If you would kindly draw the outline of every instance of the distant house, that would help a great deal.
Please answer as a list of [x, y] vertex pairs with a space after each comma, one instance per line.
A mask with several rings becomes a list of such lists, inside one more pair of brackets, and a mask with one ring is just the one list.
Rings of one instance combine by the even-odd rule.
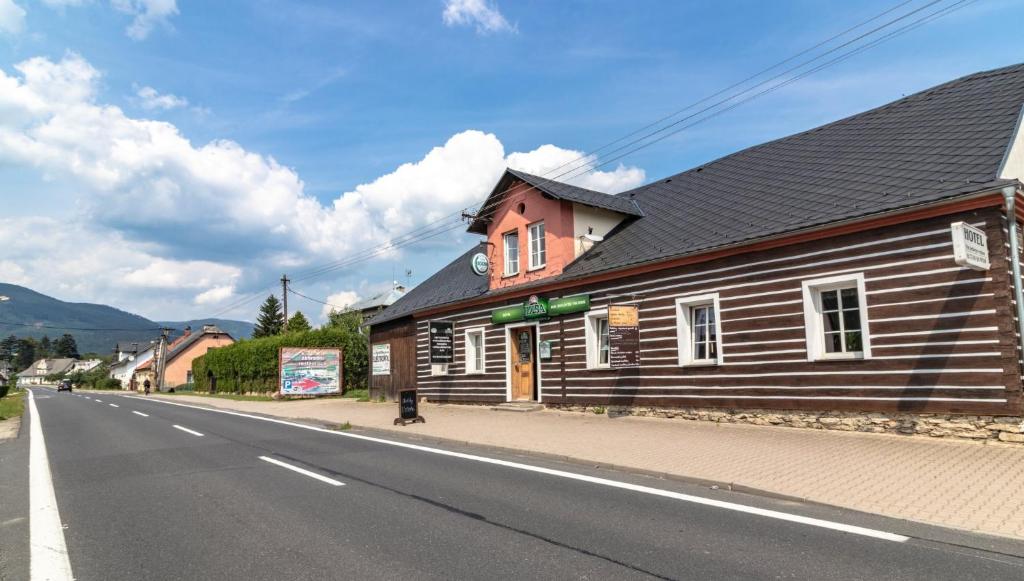
[[18, 386], [33, 385], [41, 385], [46, 382], [45, 378], [50, 375], [61, 374], [69, 372], [76, 360], [69, 358], [61, 358], [57, 359], [40, 359], [24, 370], [18, 373]]
[[204, 325], [200, 332], [192, 332], [189, 328], [185, 328], [185, 334], [168, 345], [161, 386], [162, 389], [172, 389], [176, 387], [192, 383], [192, 361], [213, 348], [232, 344], [236, 341], [227, 333], [215, 325]]
[[406, 291], [405, 287], [401, 285], [395, 284], [392, 289], [385, 291], [373, 296], [355, 303], [347, 307], [347, 311], [359, 311], [362, 315], [364, 320], [378, 313], [397, 301], [405, 295]]
[[131, 389], [133, 375], [140, 366], [153, 358], [155, 351], [156, 341], [146, 343], [133, 342], [129, 343], [119, 343], [115, 346], [112, 361], [110, 367], [110, 377], [120, 381], [123, 389]]
[[75, 372], [79, 371], [84, 372], [91, 370], [99, 366], [103, 361], [99, 359], [91, 359], [87, 360], [80, 360], [74, 361], [69, 371], [70, 372]]

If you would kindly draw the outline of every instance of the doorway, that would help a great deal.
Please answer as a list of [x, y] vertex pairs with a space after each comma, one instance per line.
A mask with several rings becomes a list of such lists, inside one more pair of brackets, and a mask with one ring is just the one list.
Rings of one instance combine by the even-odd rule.
[[515, 401], [537, 401], [537, 377], [536, 328], [532, 326], [523, 326], [509, 329], [508, 343], [511, 347], [508, 352], [510, 357], [509, 368], [510, 400]]

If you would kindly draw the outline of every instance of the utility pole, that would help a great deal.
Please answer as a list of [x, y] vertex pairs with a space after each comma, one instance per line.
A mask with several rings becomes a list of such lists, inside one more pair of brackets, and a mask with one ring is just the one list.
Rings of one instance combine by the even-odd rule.
[[282, 287], [283, 304], [284, 324], [284, 330], [287, 331], [288, 329], [288, 284], [290, 281], [285, 273], [283, 274], [281, 279]]
[[156, 377], [155, 385], [158, 392], [161, 391], [164, 385], [164, 375], [166, 360], [166, 355], [167, 339], [171, 329], [169, 328], [162, 328], [159, 344], [156, 355], [157, 360], [155, 367], [157, 376]]

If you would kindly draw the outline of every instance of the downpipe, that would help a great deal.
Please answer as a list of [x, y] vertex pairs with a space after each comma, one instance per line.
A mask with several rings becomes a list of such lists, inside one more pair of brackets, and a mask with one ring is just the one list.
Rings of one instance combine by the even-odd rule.
[[1021, 367], [1020, 359], [1024, 354], [1024, 315], [1024, 291], [1022, 291], [1021, 264], [1018, 240], [1018, 227], [1015, 209], [1017, 186], [1009, 186], [1002, 189], [1006, 207], [1009, 230], [1013, 287], [1017, 319], [1017, 327], [1018, 337], [1016, 342], [1017, 346], [1018, 368]]

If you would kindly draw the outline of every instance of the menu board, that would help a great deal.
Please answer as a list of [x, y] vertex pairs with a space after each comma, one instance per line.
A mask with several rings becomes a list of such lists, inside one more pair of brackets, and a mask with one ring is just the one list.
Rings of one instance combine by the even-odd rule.
[[447, 321], [429, 321], [429, 362], [432, 364], [449, 364], [454, 362], [454, 323]]
[[639, 334], [639, 311], [637, 306], [631, 305], [610, 305], [608, 310], [609, 348], [609, 362], [611, 368], [620, 368], [639, 367], [640, 361]]

